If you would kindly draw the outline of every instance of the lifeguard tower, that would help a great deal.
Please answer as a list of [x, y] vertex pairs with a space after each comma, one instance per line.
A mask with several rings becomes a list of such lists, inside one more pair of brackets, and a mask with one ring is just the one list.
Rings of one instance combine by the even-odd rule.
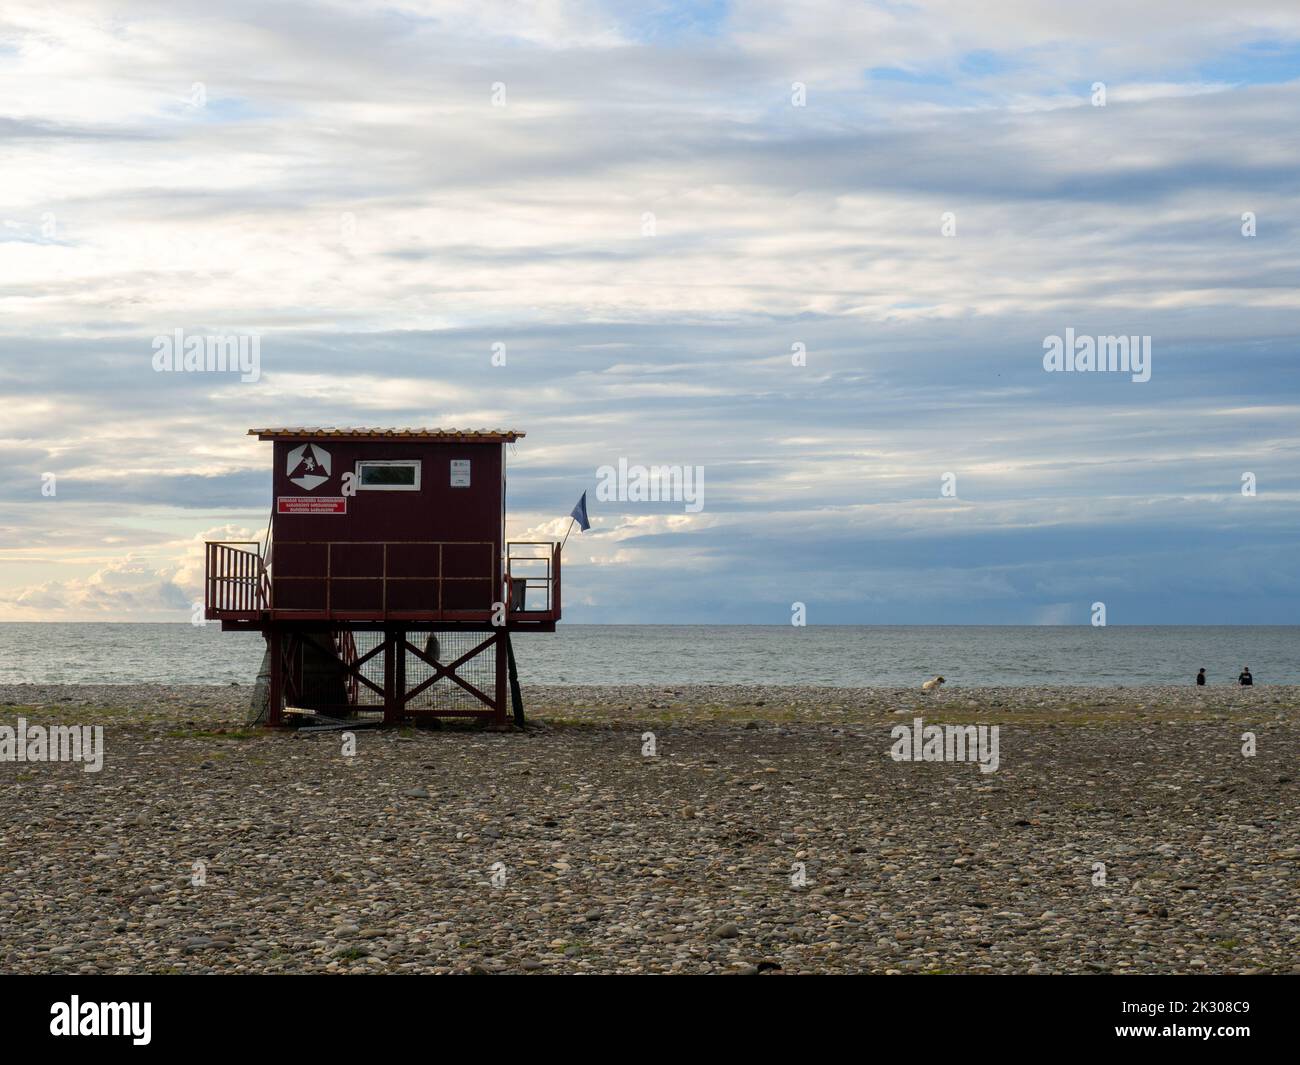
[[506, 447], [526, 435], [516, 430], [273, 428], [248, 431], [273, 445], [272, 510], [265, 542], [207, 542], [204, 616], [221, 622], [223, 630], [260, 630], [267, 641], [269, 688], [264, 723], [278, 727], [291, 712], [392, 724], [419, 718], [468, 717], [506, 724], [508, 679], [517, 723], [522, 723], [521, 699], [513, 668], [512, 631], [553, 632], [560, 617], [560, 545], [552, 542], [505, 542]]

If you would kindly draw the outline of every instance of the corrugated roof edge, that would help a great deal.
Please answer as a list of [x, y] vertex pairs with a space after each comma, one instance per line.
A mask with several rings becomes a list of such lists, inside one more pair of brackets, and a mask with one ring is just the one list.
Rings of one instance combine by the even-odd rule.
[[257, 436], [260, 440], [322, 438], [364, 440], [397, 439], [417, 439], [453, 442], [512, 442], [525, 436], [525, 432], [511, 429], [465, 429], [358, 428], [313, 427], [249, 429], [247, 435]]

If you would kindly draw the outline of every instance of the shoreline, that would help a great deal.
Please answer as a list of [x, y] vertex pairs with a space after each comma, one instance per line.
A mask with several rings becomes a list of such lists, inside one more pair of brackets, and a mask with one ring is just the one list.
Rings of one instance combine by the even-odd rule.
[[[1213, 686], [1157, 685], [1103, 687], [1072, 685], [962, 687], [954, 684], [928, 694], [917, 688], [710, 684], [658, 685], [531, 685], [523, 683], [524, 710], [530, 721], [683, 724], [743, 719], [821, 724], [870, 721], [903, 714], [1003, 716], [1023, 723], [1099, 717], [1131, 720], [1172, 715], [1189, 720], [1212, 719], [1216, 716], [1300, 714], [1300, 685]], [[46, 710], [71, 706], [110, 711], [120, 725], [130, 724], [134, 708], [140, 721], [165, 718], [168, 713], [190, 714], [241, 725], [253, 685], [73, 684], [0, 684], [0, 713], [14, 706]]]

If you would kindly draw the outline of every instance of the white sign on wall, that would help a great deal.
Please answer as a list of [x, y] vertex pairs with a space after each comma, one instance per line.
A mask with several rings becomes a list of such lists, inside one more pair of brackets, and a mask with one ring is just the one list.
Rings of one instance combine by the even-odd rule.
[[470, 460], [451, 460], [450, 467], [450, 487], [469, 487], [471, 483], [471, 467]]

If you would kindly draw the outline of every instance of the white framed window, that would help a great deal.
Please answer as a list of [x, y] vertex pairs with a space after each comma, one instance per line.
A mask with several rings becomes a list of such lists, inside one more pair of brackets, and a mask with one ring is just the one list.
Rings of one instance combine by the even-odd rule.
[[419, 491], [421, 482], [421, 462], [417, 460], [359, 460], [356, 465], [356, 483], [358, 490], [377, 491]]

